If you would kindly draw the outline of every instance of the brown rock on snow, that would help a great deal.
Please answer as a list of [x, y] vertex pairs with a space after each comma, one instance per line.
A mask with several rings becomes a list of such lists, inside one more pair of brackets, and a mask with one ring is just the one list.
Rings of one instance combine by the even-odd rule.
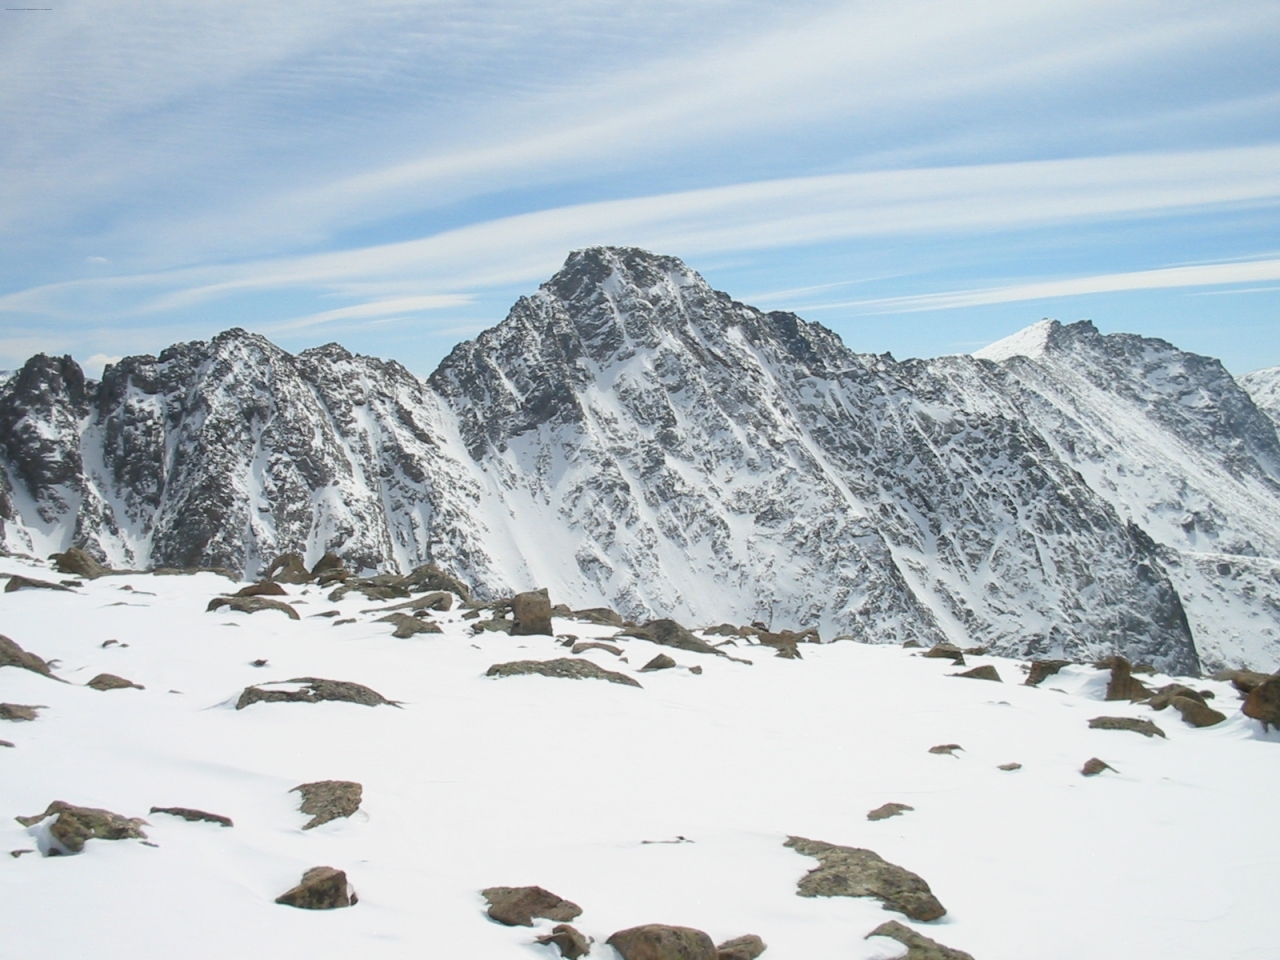
[[394, 624], [395, 626], [392, 636], [401, 639], [406, 639], [418, 634], [439, 634], [443, 632], [441, 628], [432, 621], [418, 618], [404, 613], [396, 612], [380, 618], [376, 622], [385, 622]]
[[214, 612], [221, 607], [226, 606], [235, 611], [250, 614], [267, 610], [273, 610], [285, 613], [291, 620], [300, 620], [299, 616], [295, 609], [285, 602], [258, 595], [249, 596], [223, 596], [217, 597], [210, 601], [206, 608], [206, 612]]
[[35, 654], [27, 652], [15, 642], [5, 636], [0, 635], [0, 667], [13, 666], [28, 670], [53, 679], [60, 679], [53, 675], [50, 664]]
[[581, 654], [592, 649], [599, 649], [610, 653], [616, 656], [621, 656], [623, 652], [621, 648], [615, 645], [601, 642], [591, 641], [575, 642], [572, 647], [571, 652], [576, 655]]
[[9, 579], [4, 589], [5, 594], [25, 589], [44, 589], [63, 592], [72, 592], [70, 587], [64, 585], [17, 575], [9, 575]]
[[358, 897], [348, 881], [345, 872], [328, 866], [317, 866], [305, 872], [300, 883], [276, 899], [276, 903], [303, 909], [332, 909], [352, 906], [358, 902]]
[[1132, 676], [1132, 666], [1126, 658], [1116, 655], [1098, 662], [1095, 666], [1101, 669], [1110, 668], [1111, 674], [1104, 699], [1108, 701], [1124, 700], [1137, 701], [1144, 700], [1151, 696], [1152, 691]]
[[964, 749], [961, 745], [952, 743], [953, 744], [942, 744], [931, 747], [928, 752], [933, 754], [954, 756], [955, 751]]
[[991, 681], [1002, 682], [997, 670], [993, 665], [982, 665], [958, 674], [952, 674], [951, 676]]
[[891, 938], [908, 947], [908, 952], [899, 960], [974, 960], [973, 956], [965, 952], [947, 947], [896, 921], [889, 921], [882, 924], [870, 933], [864, 939], [874, 936], [881, 936]]
[[0, 720], [14, 721], [16, 722], [37, 720], [37, 710], [48, 708], [41, 705], [29, 705], [5, 703], [0, 703]]
[[957, 665], [965, 665], [963, 650], [956, 646], [948, 643], [939, 643], [924, 652], [921, 656], [928, 658], [936, 658], [951, 659]]
[[74, 806], [61, 801], [53, 801], [43, 813], [27, 817], [15, 817], [17, 821], [29, 827], [39, 823], [51, 815], [57, 816], [49, 831], [51, 836], [70, 853], [80, 853], [88, 839], [120, 840], [133, 838], [145, 839], [146, 835], [140, 828], [147, 822], [139, 818], [127, 818], [104, 809]]
[[650, 621], [642, 626], [628, 628], [620, 634], [683, 650], [720, 656], [729, 656], [705, 641], [698, 638], [674, 620], [665, 618]]
[[799, 881], [798, 895], [807, 897], [826, 896], [873, 897], [881, 901], [886, 909], [898, 911], [915, 920], [930, 921], [942, 917], [947, 912], [922, 878], [900, 866], [888, 862], [870, 850], [840, 846], [798, 837], [790, 837], [784, 844], [802, 854], [819, 859], [820, 865]]
[[91, 679], [86, 686], [99, 691], [105, 691], [117, 689], [135, 688], [141, 690], [146, 688], [142, 685], [137, 684], [124, 678], [108, 673], [102, 673]]
[[492, 665], [485, 674], [491, 677], [506, 677], [520, 675], [535, 675], [571, 679], [602, 679], [610, 682], [637, 687], [641, 686], [635, 679], [624, 674], [606, 670], [589, 660], [581, 659], [561, 658], [547, 661], [517, 661]]
[[410, 609], [415, 611], [426, 610], [434, 610], [440, 612], [448, 612], [452, 606], [453, 595], [447, 592], [439, 591], [434, 591], [404, 602], [385, 607], [362, 610], [361, 613], [390, 612]]
[[165, 807], [153, 806], [149, 809], [151, 814], [161, 813], [182, 818], [191, 822], [197, 822], [201, 821], [217, 823], [224, 827], [233, 827], [233, 821], [228, 817], [192, 808], [178, 807]]
[[1250, 670], [1236, 669], [1228, 669], [1214, 674], [1212, 679], [1220, 681], [1229, 681], [1241, 694], [1246, 695], [1252, 691], [1255, 687], [1269, 679], [1271, 675]]
[[605, 942], [615, 949], [624, 960], [717, 960], [717, 950], [711, 938], [702, 931], [686, 927], [648, 924], [616, 932]]
[[624, 626], [624, 619], [615, 611], [605, 606], [572, 611], [571, 618], [600, 625], [620, 627]]
[[278, 582], [270, 580], [264, 580], [259, 582], [245, 586], [231, 596], [238, 597], [271, 596], [284, 596], [288, 593]]
[[1241, 708], [1241, 712], [1251, 718], [1262, 721], [1265, 730], [1273, 726], [1280, 729], [1280, 676], [1272, 676], [1252, 689]]
[[418, 567], [402, 578], [401, 583], [409, 592], [444, 591], [458, 595], [464, 601], [470, 600], [472, 595], [469, 587], [458, 578], [447, 572], [434, 563], [429, 563]]
[[53, 553], [49, 558], [54, 564], [54, 569], [61, 573], [93, 579], [109, 574], [112, 570], [78, 547], [72, 547], [63, 553]]
[[718, 945], [716, 949], [716, 960], [756, 960], [768, 947], [758, 935], [749, 934], [726, 941]]
[[1106, 770], [1111, 770], [1115, 772], [1114, 768], [1110, 766], [1103, 761], [1095, 757], [1088, 760], [1083, 766], [1081, 772], [1085, 776], [1095, 776], [1100, 774]]
[[234, 708], [239, 710], [258, 702], [301, 702], [312, 703], [328, 700], [349, 702], [369, 706], [385, 705], [399, 706], [397, 702], [386, 699], [370, 688], [356, 683], [306, 677], [283, 681], [290, 684], [304, 684], [300, 690], [263, 689], [266, 685], [245, 687]]
[[1211, 726], [1226, 720], [1226, 715], [1207, 705], [1203, 700], [1180, 696], [1174, 696], [1169, 700], [1169, 704], [1178, 710], [1183, 720], [1194, 727], [1204, 727]]
[[901, 815], [904, 811], [913, 811], [915, 808], [911, 806], [894, 802], [883, 804], [883, 805], [867, 813], [867, 819], [873, 821], [877, 821]]
[[535, 938], [535, 942], [545, 945], [554, 945], [559, 949], [561, 956], [570, 960], [577, 960], [590, 952], [590, 945], [592, 941], [571, 925], [561, 923], [553, 927], [551, 933]]
[[284, 583], [295, 584], [309, 583], [313, 578], [306, 566], [302, 556], [296, 553], [286, 553], [279, 556], [274, 560], [263, 574], [263, 579], [274, 580]]
[[530, 635], [554, 635], [551, 622], [551, 605], [546, 588], [517, 594], [512, 600], [512, 613], [515, 624], [512, 630], [513, 635], [523, 636]]
[[558, 922], [570, 922], [582, 913], [582, 909], [578, 905], [538, 886], [511, 887], [497, 886], [482, 890], [481, 894], [489, 904], [487, 911], [489, 917], [508, 926], [533, 926], [533, 918], [542, 918]]
[[338, 581], [347, 579], [350, 575], [342, 559], [330, 551], [324, 554], [310, 570], [311, 576], [322, 586]]
[[676, 661], [670, 657], [664, 654], [659, 654], [646, 664], [640, 668], [640, 672], [651, 672], [673, 668], [677, 666]]
[[1008, 772], [1016, 771], [1022, 768], [1022, 764], [1017, 762], [1006, 763], [998, 765], [997, 769]]
[[1124, 717], [1103, 716], [1092, 718], [1089, 722], [1089, 727], [1093, 729], [1114, 730], [1125, 730], [1139, 733], [1148, 738], [1158, 736], [1162, 738], [1166, 737], [1165, 733], [1155, 724], [1148, 720]]
[[350, 817], [358, 810], [362, 797], [362, 786], [359, 782], [328, 780], [301, 784], [289, 792], [301, 792], [302, 798], [299, 811], [313, 817], [302, 829], [307, 830], [341, 817]]
[[1038, 686], [1046, 677], [1056, 674], [1064, 667], [1070, 665], [1072, 661], [1062, 660], [1032, 660], [1029, 665], [1029, 673], [1024, 685]]

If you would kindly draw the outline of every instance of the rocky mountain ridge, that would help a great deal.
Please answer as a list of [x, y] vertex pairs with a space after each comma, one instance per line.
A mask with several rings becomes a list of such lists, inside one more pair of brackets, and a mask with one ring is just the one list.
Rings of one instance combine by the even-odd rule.
[[788, 313], [759, 311], [713, 290], [681, 261], [632, 249], [596, 248], [572, 254], [558, 275], [515, 304], [505, 322], [456, 348], [425, 383], [396, 363], [356, 356], [333, 344], [292, 355], [241, 329], [113, 365], [94, 383], [68, 358], [36, 357], [0, 386], [0, 510], [7, 549], [44, 554], [75, 544], [120, 567], [226, 565], [252, 578], [280, 551], [299, 550], [311, 561], [330, 548], [354, 567], [404, 570], [432, 560], [493, 595], [541, 585], [572, 606], [611, 605], [631, 616], [668, 615], [694, 622], [761, 620], [874, 642], [954, 640], [1011, 654], [1092, 658], [1116, 651], [1186, 673], [1203, 666], [1269, 664], [1280, 658], [1280, 461], [1275, 425], [1217, 362], [1154, 340], [1046, 321], [975, 356], [903, 361], [851, 352], [833, 332]]

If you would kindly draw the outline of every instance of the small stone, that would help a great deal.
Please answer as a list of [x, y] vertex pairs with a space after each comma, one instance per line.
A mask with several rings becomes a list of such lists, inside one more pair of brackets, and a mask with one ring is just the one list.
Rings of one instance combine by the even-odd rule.
[[9, 741], [5, 740], [0, 740], [0, 747], [9, 748], [15, 748], [15, 744]]
[[995, 667], [991, 665], [982, 665], [971, 669], [962, 673], [951, 675], [958, 677], [1000, 682], [1002, 681]]
[[509, 926], [533, 926], [533, 918], [542, 918], [558, 922], [570, 922], [582, 913], [582, 909], [578, 905], [538, 886], [511, 887], [500, 886], [483, 889], [481, 893], [489, 904], [487, 913], [490, 918]]
[[313, 816], [301, 829], [308, 830], [335, 819], [350, 817], [358, 810], [362, 799], [362, 786], [359, 782], [328, 780], [301, 784], [289, 792], [301, 792], [300, 812]]
[[1111, 770], [1115, 772], [1114, 768], [1097, 758], [1090, 758], [1083, 766], [1081, 772], [1085, 776], [1096, 776], [1106, 770]]
[[955, 751], [964, 749], [961, 745], [952, 743], [953, 744], [942, 744], [931, 747], [928, 752], [933, 754], [954, 756]]
[[915, 920], [932, 921], [945, 915], [946, 910], [934, 896], [927, 883], [917, 875], [897, 865], [888, 862], [872, 851], [864, 849], [845, 847], [798, 837], [790, 837], [785, 844], [803, 855], [817, 858], [821, 865], [802, 877], [798, 885], [798, 895], [809, 897], [826, 896], [873, 897], [881, 901], [886, 909], [898, 911]]
[[623, 674], [603, 669], [591, 661], [584, 659], [561, 658], [548, 661], [517, 661], [492, 665], [485, 674], [491, 677], [506, 677], [520, 675], [535, 675], [571, 679], [602, 679], [614, 683], [637, 687], [642, 686], [633, 678]]
[[1253, 687], [1240, 710], [1244, 715], [1263, 722], [1264, 730], [1274, 726], [1280, 729], [1280, 676], [1273, 676]]
[[649, 924], [616, 932], [605, 942], [616, 950], [623, 960], [717, 960], [717, 952], [713, 941], [705, 932], [686, 927]]
[[1072, 661], [1062, 660], [1032, 660], [1029, 666], [1029, 673], [1024, 685], [1037, 686], [1047, 677], [1056, 674], [1064, 667], [1070, 665]]
[[37, 710], [48, 708], [42, 705], [29, 705], [5, 703], [0, 703], [0, 720], [19, 722], [24, 721], [33, 721], [37, 719]]
[[512, 614], [515, 623], [511, 634], [520, 636], [535, 635], [554, 636], [551, 621], [551, 605], [546, 588], [538, 590], [524, 592], [516, 595], [512, 600]]
[[343, 618], [332, 621], [331, 626], [336, 626], [350, 624], [357, 622], [356, 618]]
[[258, 702], [298, 702], [313, 703], [327, 700], [342, 701], [368, 706], [386, 705], [399, 706], [397, 702], [389, 700], [370, 688], [357, 683], [306, 677], [283, 681], [288, 684], [303, 684], [302, 688], [297, 690], [265, 689], [269, 684], [245, 687], [234, 708], [239, 710]]
[[300, 620], [299, 615], [294, 608], [285, 602], [261, 596], [230, 597], [217, 597], [210, 601], [206, 608], [206, 612], [214, 612], [224, 606], [228, 607], [232, 610], [248, 614], [269, 610], [284, 612], [291, 620]]
[[1101, 716], [1091, 719], [1088, 726], [1092, 729], [1115, 730], [1123, 730], [1137, 732], [1148, 738], [1156, 736], [1166, 738], [1165, 733], [1155, 724], [1148, 720], [1124, 717]]
[[99, 691], [130, 688], [145, 689], [145, 687], [121, 677], [107, 673], [102, 673], [91, 679], [86, 686]]
[[139, 818], [127, 818], [104, 809], [74, 806], [61, 801], [53, 801], [43, 813], [27, 817], [20, 816], [15, 818], [19, 823], [29, 827], [39, 823], [51, 816], [56, 815], [56, 819], [50, 827], [50, 835], [67, 851], [74, 854], [82, 851], [87, 840], [96, 838], [110, 840], [131, 839], [146, 839], [146, 835], [140, 828], [147, 822]]
[[192, 808], [178, 807], [162, 807], [154, 806], [149, 809], [151, 814], [161, 813], [182, 818], [190, 822], [197, 822], [201, 821], [217, 823], [224, 827], [233, 827], [233, 821], [228, 817]]
[[570, 640], [572, 644], [571, 652], [576, 655], [594, 649], [599, 649], [617, 656], [621, 656], [623, 652], [621, 648], [615, 645], [606, 643], [592, 641], [578, 642], [574, 642]]
[[264, 658], [253, 660], [250, 665], [256, 668], [260, 668], [264, 667], [268, 665], [268, 660]]
[[37, 852], [31, 848], [23, 848], [21, 849], [14, 849], [9, 852], [10, 856], [16, 859], [26, 854]]
[[554, 926], [551, 933], [537, 937], [535, 942], [545, 945], [555, 945], [566, 960], [577, 960], [590, 952], [590, 945], [592, 941], [570, 925], [561, 923]]
[[1017, 762], [1010, 762], [998, 766], [998, 769], [1009, 772], [1018, 770], [1022, 768], [1022, 764]]
[[867, 819], [873, 821], [878, 821], [901, 815], [903, 812], [912, 811], [916, 808], [911, 806], [895, 802], [891, 802], [883, 805], [867, 813]]
[[664, 654], [659, 654], [641, 668], [639, 672], [651, 672], [673, 668], [677, 666], [676, 662], [670, 657]]
[[887, 921], [868, 934], [865, 939], [875, 936], [887, 937], [907, 946], [909, 951], [898, 960], [974, 960], [973, 956], [965, 952], [947, 947], [921, 934], [897, 921]]
[[716, 947], [716, 960], [756, 960], [768, 947], [758, 935], [749, 934], [723, 942]]
[[703, 667], [699, 665], [693, 665], [688, 668], [689, 673], [696, 675], [701, 675], [703, 672]]
[[353, 906], [359, 901], [344, 872], [328, 866], [320, 866], [307, 870], [300, 883], [276, 899], [276, 903], [303, 909], [332, 909]]

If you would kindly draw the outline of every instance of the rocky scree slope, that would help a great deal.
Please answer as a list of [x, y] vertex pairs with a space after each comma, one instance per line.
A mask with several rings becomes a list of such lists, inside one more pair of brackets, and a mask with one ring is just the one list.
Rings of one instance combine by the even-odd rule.
[[352, 566], [402, 570], [430, 560], [452, 569], [490, 596], [539, 585], [574, 606], [611, 605], [633, 617], [669, 615], [692, 622], [760, 620], [878, 642], [954, 640], [1020, 656], [1098, 657], [1115, 651], [1174, 670], [1274, 661], [1280, 653], [1280, 573], [1280, 449], [1274, 427], [1216, 361], [1183, 353], [1162, 341], [1099, 334], [1090, 324], [1042, 324], [983, 356], [906, 362], [849, 351], [832, 332], [787, 313], [764, 313], [715, 291], [682, 262], [634, 249], [596, 248], [573, 253], [557, 276], [515, 304], [505, 322], [456, 348], [424, 384], [395, 363], [354, 356], [333, 344], [293, 356], [242, 330], [119, 363], [89, 383], [71, 360], [36, 357], [0, 387], [4, 538], [9, 549], [43, 554], [75, 543], [122, 567], [226, 565], [252, 576], [279, 551], [338, 552]]

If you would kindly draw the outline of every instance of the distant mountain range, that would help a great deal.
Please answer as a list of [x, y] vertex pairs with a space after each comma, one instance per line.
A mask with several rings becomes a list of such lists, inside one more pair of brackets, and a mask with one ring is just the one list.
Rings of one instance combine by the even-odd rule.
[[334, 343], [292, 355], [240, 329], [113, 364], [94, 382], [69, 358], [34, 357], [0, 384], [0, 525], [6, 550], [44, 555], [76, 544], [120, 567], [223, 565], [255, 577], [279, 552], [298, 550], [312, 562], [330, 548], [356, 567], [403, 570], [432, 560], [491, 596], [540, 585], [571, 606], [610, 605], [632, 617], [663, 615], [693, 623], [757, 621], [883, 643], [954, 641], [1016, 656], [1098, 657], [1115, 651], [1182, 673], [1226, 665], [1275, 667], [1280, 641], [1280, 369], [1234, 380], [1218, 362], [1152, 339], [1045, 321], [973, 355], [909, 361], [851, 352], [833, 332], [786, 312], [762, 312], [715, 291], [681, 261], [635, 249], [595, 248], [571, 254], [563, 269], [477, 339], [458, 345], [425, 382], [394, 362], [353, 355]]

